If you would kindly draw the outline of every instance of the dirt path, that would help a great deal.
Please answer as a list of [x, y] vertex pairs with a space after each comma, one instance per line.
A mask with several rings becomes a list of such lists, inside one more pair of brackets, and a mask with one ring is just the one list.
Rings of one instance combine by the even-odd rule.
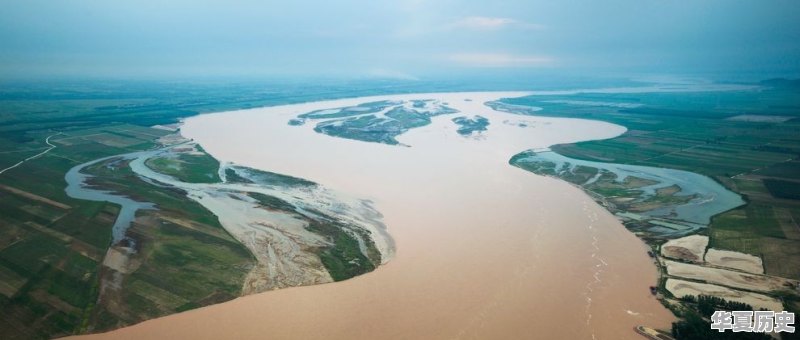
[[54, 136], [62, 134], [59, 132], [49, 136], [45, 139], [45, 143], [50, 146], [47, 149], [33, 156], [27, 158], [11, 166], [4, 169], [0, 170], [0, 175], [4, 173], [9, 170], [13, 169], [21, 165], [26, 162], [37, 158], [49, 152], [53, 149], [57, 147], [56, 145], [50, 143], [50, 138]]

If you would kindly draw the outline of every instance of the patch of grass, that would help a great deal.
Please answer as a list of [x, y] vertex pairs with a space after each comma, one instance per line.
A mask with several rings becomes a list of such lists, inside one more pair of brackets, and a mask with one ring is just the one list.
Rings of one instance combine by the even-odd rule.
[[99, 263], [76, 252], [70, 252], [64, 264], [64, 271], [72, 277], [82, 280], [87, 279], [97, 271]]
[[381, 111], [393, 105], [392, 101], [379, 101], [375, 102], [362, 103], [353, 107], [347, 107], [335, 109], [330, 109], [317, 110], [299, 115], [298, 118], [303, 119], [322, 119], [341, 118], [374, 113]]
[[317, 184], [313, 182], [300, 178], [277, 173], [237, 166], [237, 170], [242, 171], [246, 174], [242, 175], [250, 182], [255, 182], [262, 184], [276, 186], [303, 187], [315, 187]]
[[74, 277], [60, 270], [50, 270], [48, 276], [46, 276], [48, 293], [54, 295], [73, 306], [80, 308], [84, 308], [90, 303], [94, 301], [94, 296], [91, 295], [91, 280], [82, 280]]
[[93, 246], [98, 249], [105, 249], [110, 245], [112, 237], [111, 234], [111, 229], [118, 213], [119, 207], [110, 203], [104, 202], [93, 202], [87, 201], [87, 203], [78, 205], [71, 210], [67, 215], [48, 226], [51, 228], [81, 240]]
[[267, 195], [255, 192], [247, 192], [247, 195], [255, 199], [263, 206], [278, 210], [291, 212], [295, 211], [295, 206], [290, 203], [283, 200], [277, 197]]
[[[127, 275], [117, 298], [124, 302], [110, 310], [104, 305], [97, 306], [93, 320], [95, 330], [103, 330], [181, 311], [229, 300], [239, 296], [245, 276], [253, 266], [254, 259], [245, 247], [234, 240], [227, 233], [207, 232], [217, 228], [190, 221], [192, 228], [167, 221], [161, 217], [166, 212], [146, 211], [145, 220], [153, 222], [134, 224], [128, 233], [138, 241], [139, 251], [131, 260], [141, 263], [133, 273]], [[187, 219], [167, 212], [169, 219]]]
[[[243, 277], [246, 273], [248, 265], [253, 261], [252, 256], [243, 245], [230, 238], [226, 239], [213, 236], [167, 222], [162, 224], [157, 230], [149, 230], [150, 237], [157, 236], [156, 241], [143, 245], [142, 253], [150, 261], [140, 269], [145, 273], [153, 275], [163, 284], [155, 286], [167, 289], [189, 300], [196, 300], [206, 296], [212, 292], [219, 290], [225, 291], [236, 297], [239, 293]], [[167, 284], [172, 280], [180, 280], [181, 285]]]
[[354, 237], [350, 235], [340, 226], [334, 223], [330, 223], [311, 221], [307, 229], [327, 237], [333, 244], [334, 246], [323, 249], [319, 254], [322, 263], [335, 281], [340, 281], [369, 272], [375, 269], [375, 265], [361, 253], [358, 242]]
[[722, 231], [736, 232], [745, 235], [786, 238], [779, 224], [775, 218], [772, 207], [758, 204], [749, 204], [747, 205], [724, 213], [715, 217], [713, 222], [716, 229]]
[[67, 246], [58, 240], [42, 234], [36, 234], [6, 248], [0, 252], [0, 258], [15, 266], [9, 268], [31, 278], [49, 264], [55, 263], [67, 255], [68, 251]]
[[800, 200], [800, 182], [796, 182], [774, 179], [764, 179], [763, 182], [766, 187], [771, 195], [777, 198]]
[[183, 182], [190, 183], [217, 183], [222, 182], [218, 174], [220, 163], [210, 155], [203, 153], [202, 155], [184, 154], [180, 154], [178, 158], [152, 158], [147, 161], [146, 165], [157, 172], [171, 176]]
[[772, 177], [791, 179], [797, 180], [800, 179], [800, 161], [794, 160], [796, 161], [785, 162], [771, 165], [766, 168], [757, 171], [755, 174]]
[[235, 170], [231, 168], [227, 168], [226, 170], [225, 168], [225, 174], [227, 182], [232, 183], [252, 183], [254, 182], [238, 174]]

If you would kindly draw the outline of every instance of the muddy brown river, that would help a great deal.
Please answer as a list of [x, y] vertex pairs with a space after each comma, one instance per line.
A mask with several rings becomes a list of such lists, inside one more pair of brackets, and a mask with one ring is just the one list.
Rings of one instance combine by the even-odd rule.
[[[138, 339], [160, 338], [331, 339], [442, 339], [459, 338], [604, 339], [641, 339], [632, 329], [638, 324], [667, 329], [674, 317], [650, 293], [648, 287], [655, 284], [658, 274], [643, 242], [625, 229], [616, 219], [577, 188], [556, 179], [541, 177], [508, 165], [511, 156], [526, 149], [548, 147], [554, 144], [615, 137], [625, 131], [624, 127], [597, 121], [521, 116], [494, 111], [482, 103], [504, 97], [520, 96], [525, 94], [495, 92], [385, 96], [310, 103], [203, 115], [187, 119], [181, 131], [219, 160], [300, 177], [374, 202], [396, 243], [396, 257], [375, 271], [343, 282], [283, 289], [243, 297], [229, 302], [156, 319], [90, 338]], [[397, 139], [410, 147], [361, 142], [318, 134], [309, 126], [289, 126], [287, 121], [299, 114], [318, 109], [347, 106], [380, 99], [440, 99], [468, 116], [478, 114], [491, 120], [488, 129], [479, 139], [460, 136], [450, 114], [433, 118], [433, 123], [402, 135]]]

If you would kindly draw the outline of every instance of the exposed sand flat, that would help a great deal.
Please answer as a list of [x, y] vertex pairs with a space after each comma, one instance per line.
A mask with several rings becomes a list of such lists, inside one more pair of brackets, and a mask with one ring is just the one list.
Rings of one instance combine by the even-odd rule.
[[[372, 208], [371, 204], [319, 186], [305, 187], [235, 183], [185, 183], [156, 172], [145, 165], [145, 159], [164, 152], [154, 151], [147, 153], [140, 153], [129, 164], [132, 170], [141, 177], [170, 185], [187, 192], [187, 196], [202, 205], [216, 216], [225, 230], [251, 251], [257, 262], [245, 279], [242, 291], [243, 295], [281, 288], [332, 282], [333, 279], [313, 249], [327, 245], [329, 241], [320, 235], [307, 230], [308, 220], [298, 214], [260, 207], [256, 200], [245, 193], [258, 193], [281, 199], [298, 207], [336, 218], [363, 244], [355, 229], [371, 234], [370, 239], [380, 253], [381, 263], [390, 260], [394, 251], [391, 238], [379, 221], [379, 213]], [[190, 143], [173, 148], [189, 152], [196, 149], [196, 145]], [[173, 154], [166, 153], [167, 157], [178, 157]], [[366, 245], [362, 251], [366, 255]]]
[[673, 261], [665, 260], [664, 263], [666, 266], [668, 274], [679, 277], [705, 281], [711, 283], [723, 285], [736, 288], [740, 288], [748, 290], [766, 292], [783, 289], [792, 289], [797, 286], [797, 281], [776, 277], [750, 274], [729, 270], [682, 263]]
[[709, 248], [705, 256], [705, 261], [710, 264], [723, 267], [736, 269], [757, 274], [764, 274], [763, 263], [760, 257], [739, 252]]
[[748, 304], [757, 309], [763, 308], [768, 310], [777, 311], [783, 311], [782, 303], [776, 299], [760, 294], [735, 290], [716, 285], [686, 281], [671, 278], [666, 281], [666, 289], [677, 297], [682, 297], [688, 295], [694, 296], [703, 295], [711, 295], [733, 301], [736, 301]]
[[661, 246], [661, 252], [662, 256], [670, 258], [679, 259], [700, 263], [703, 262], [704, 254], [709, 241], [708, 236], [696, 235], [691, 235], [684, 237], [670, 240]]
[[[311, 103], [206, 115], [187, 119], [182, 131], [219, 160], [296, 176], [375, 202], [395, 240], [397, 252], [393, 260], [373, 272], [343, 282], [284, 289], [239, 298], [233, 301], [154, 320], [91, 338], [138, 339], [149, 338], [342, 339], [538, 338], [543, 339], [642, 339], [632, 328], [641, 324], [666, 329], [674, 318], [649, 292], [648, 287], [656, 282], [657, 272], [644, 244], [579, 189], [559, 180], [537, 176], [507, 164], [511, 156], [528, 148], [543, 148], [558, 143], [613, 137], [625, 131], [621, 126], [596, 121], [518, 116], [497, 112], [483, 105], [487, 101], [522, 93], [463, 93], [390, 96]], [[288, 126], [287, 121], [296, 115], [318, 109], [342, 107], [380, 99], [438, 99], [468, 115], [481, 115], [492, 122], [481, 140], [459, 136], [451, 115], [435, 117], [432, 124], [401, 135], [397, 140], [412, 147], [393, 146], [342, 139], [315, 133], [312, 126]], [[524, 121], [524, 127], [500, 123], [505, 120]]]
[[129, 264], [130, 260], [128, 254], [123, 253], [124, 249], [120, 248], [113, 247], [108, 249], [107, 253], [103, 261], [103, 266], [107, 267], [119, 272], [128, 274], [130, 271]]

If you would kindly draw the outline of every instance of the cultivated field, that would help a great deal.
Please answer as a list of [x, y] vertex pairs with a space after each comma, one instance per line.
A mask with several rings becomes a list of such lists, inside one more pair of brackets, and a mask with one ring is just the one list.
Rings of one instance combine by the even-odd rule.
[[800, 280], [800, 154], [800, 88], [795, 82], [765, 81], [758, 90], [722, 92], [672, 93], [546, 95], [504, 100], [504, 103], [542, 108], [522, 110], [525, 114], [594, 119], [612, 122], [629, 128], [626, 133], [614, 139], [559, 145], [551, 149], [567, 157], [596, 161], [641, 165], [686, 170], [707, 175], [748, 199], [748, 205], [715, 216], [707, 233], [710, 238], [710, 246], [717, 249], [738, 251], [762, 257], [767, 274]]
[[[64, 173], [73, 166], [100, 157], [150, 148], [155, 145], [155, 140], [170, 132], [126, 124], [117, 124], [84, 129], [69, 129], [50, 139], [56, 147], [50, 152], [4, 173], [0, 178], [0, 304], [5, 317], [0, 320], [0, 337], [38, 338], [107, 329], [236, 297], [241, 289], [241, 279], [253, 261], [248, 252], [219, 227], [215, 217], [177, 192], [144, 183], [119, 164], [101, 164], [89, 169], [94, 174], [102, 177], [93, 184], [157, 204], [159, 210], [140, 213], [129, 232], [137, 242], [138, 253], [130, 257], [121, 245], [111, 246], [111, 228], [119, 208], [108, 203], [77, 200], [67, 197], [64, 191]], [[18, 144], [16, 149], [36, 151], [46, 132], [28, 132], [31, 142]], [[105, 287], [115, 272], [126, 275], [119, 287]], [[20, 152], [0, 153], [4, 165], [20, 158]], [[8, 147], [15, 143], [5, 140]]]

